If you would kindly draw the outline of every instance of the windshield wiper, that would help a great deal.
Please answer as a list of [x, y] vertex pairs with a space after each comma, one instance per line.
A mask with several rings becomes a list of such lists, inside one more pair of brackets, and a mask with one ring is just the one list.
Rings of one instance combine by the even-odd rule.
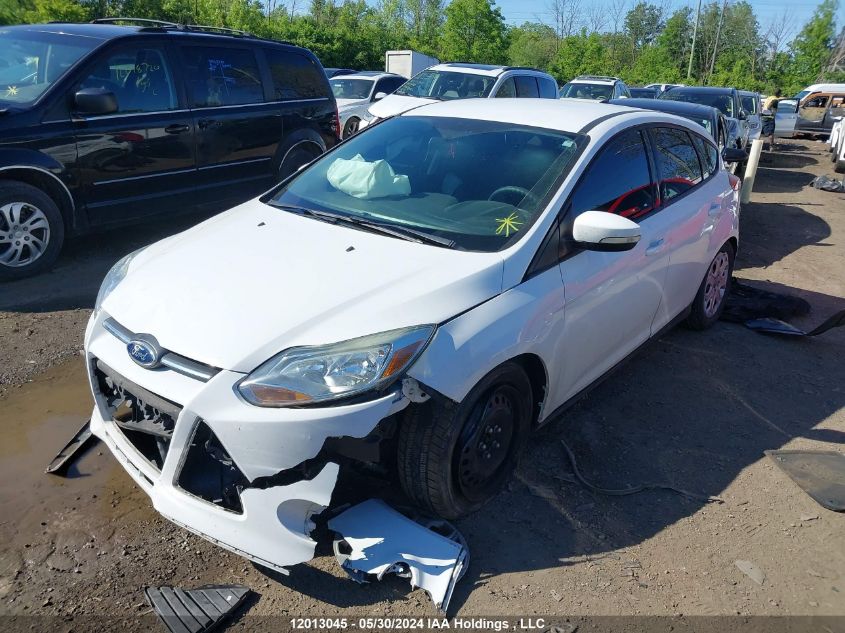
[[455, 242], [446, 238], [426, 233], [409, 227], [394, 225], [388, 225], [355, 216], [350, 216], [296, 206], [271, 203], [275, 207], [322, 220], [334, 224], [343, 223], [375, 232], [410, 241], [449, 248], [455, 248]]

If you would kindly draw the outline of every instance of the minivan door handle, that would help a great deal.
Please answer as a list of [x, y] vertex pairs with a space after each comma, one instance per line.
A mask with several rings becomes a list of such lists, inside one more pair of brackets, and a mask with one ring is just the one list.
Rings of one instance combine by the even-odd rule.
[[651, 256], [659, 253], [663, 250], [664, 246], [664, 239], [660, 238], [651, 242], [647, 248], [645, 252], [645, 256]]
[[183, 132], [186, 132], [190, 130], [190, 126], [185, 124], [173, 124], [165, 127], [165, 132], [169, 134], [179, 134]]
[[199, 119], [197, 124], [200, 129], [206, 129], [218, 125], [218, 122], [212, 119]]

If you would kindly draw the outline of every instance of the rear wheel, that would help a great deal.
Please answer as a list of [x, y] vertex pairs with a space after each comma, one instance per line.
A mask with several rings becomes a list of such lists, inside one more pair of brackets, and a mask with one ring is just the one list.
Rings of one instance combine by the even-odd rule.
[[343, 130], [342, 138], [345, 139], [357, 133], [359, 129], [360, 124], [360, 120], [356, 117], [351, 117], [345, 124]]
[[478, 509], [498, 492], [514, 471], [531, 427], [532, 393], [530, 381], [522, 368], [516, 363], [508, 362], [495, 369], [478, 383], [462, 402], [457, 404], [434, 398], [423, 404], [410, 406], [400, 427], [398, 449], [398, 474], [403, 488], [414, 503], [427, 511], [448, 519], [458, 518]]
[[26, 277], [37, 273], [53, 264], [59, 255], [64, 238], [64, 223], [61, 213], [52, 198], [38, 188], [25, 183], [7, 180], [0, 182], [0, 279], [16, 279]]
[[709, 265], [692, 305], [691, 312], [686, 321], [687, 326], [695, 330], [704, 330], [712, 326], [721, 316], [730, 287], [735, 254], [733, 245], [729, 242], [723, 245]]
[[321, 155], [322, 151], [317, 145], [311, 142], [304, 142], [291, 148], [283, 160], [279, 170], [279, 174], [280, 180], [284, 180], [294, 173], [302, 167]]

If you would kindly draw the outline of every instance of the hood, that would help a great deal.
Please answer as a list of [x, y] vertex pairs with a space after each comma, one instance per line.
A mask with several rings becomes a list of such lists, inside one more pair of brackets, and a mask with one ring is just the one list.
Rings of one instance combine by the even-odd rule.
[[103, 310], [133, 332], [152, 334], [163, 347], [197, 361], [238, 372], [249, 372], [273, 355], [292, 346], [326, 344], [403, 327], [442, 322], [502, 292], [503, 259], [499, 254], [455, 251], [330, 224], [277, 209], [253, 200], [144, 250], [131, 263], [128, 274], [103, 303]]
[[355, 106], [368, 101], [368, 99], [336, 99], [336, 102], [338, 110], [341, 111], [346, 107]]
[[438, 102], [434, 99], [431, 99], [390, 94], [374, 104], [369, 108], [369, 112], [374, 116], [382, 119], [400, 114], [420, 106]]

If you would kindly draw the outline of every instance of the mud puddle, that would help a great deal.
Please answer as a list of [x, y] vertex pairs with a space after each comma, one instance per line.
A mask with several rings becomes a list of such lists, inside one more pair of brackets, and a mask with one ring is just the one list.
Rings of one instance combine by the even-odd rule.
[[57, 572], [81, 573], [85, 563], [94, 561], [109, 537], [108, 527], [117, 516], [141, 507], [144, 499], [102, 444], [96, 443], [70, 468], [66, 478], [43, 473], [47, 464], [89, 417], [93, 404], [81, 358], [75, 358], [51, 369], [32, 382], [12, 391], [0, 401], [0, 428], [3, 432], [3, 440], [0, 444], [0, 508], [0, 598], [11, 576], [15, 577], [27, 566], [43, 566]]

